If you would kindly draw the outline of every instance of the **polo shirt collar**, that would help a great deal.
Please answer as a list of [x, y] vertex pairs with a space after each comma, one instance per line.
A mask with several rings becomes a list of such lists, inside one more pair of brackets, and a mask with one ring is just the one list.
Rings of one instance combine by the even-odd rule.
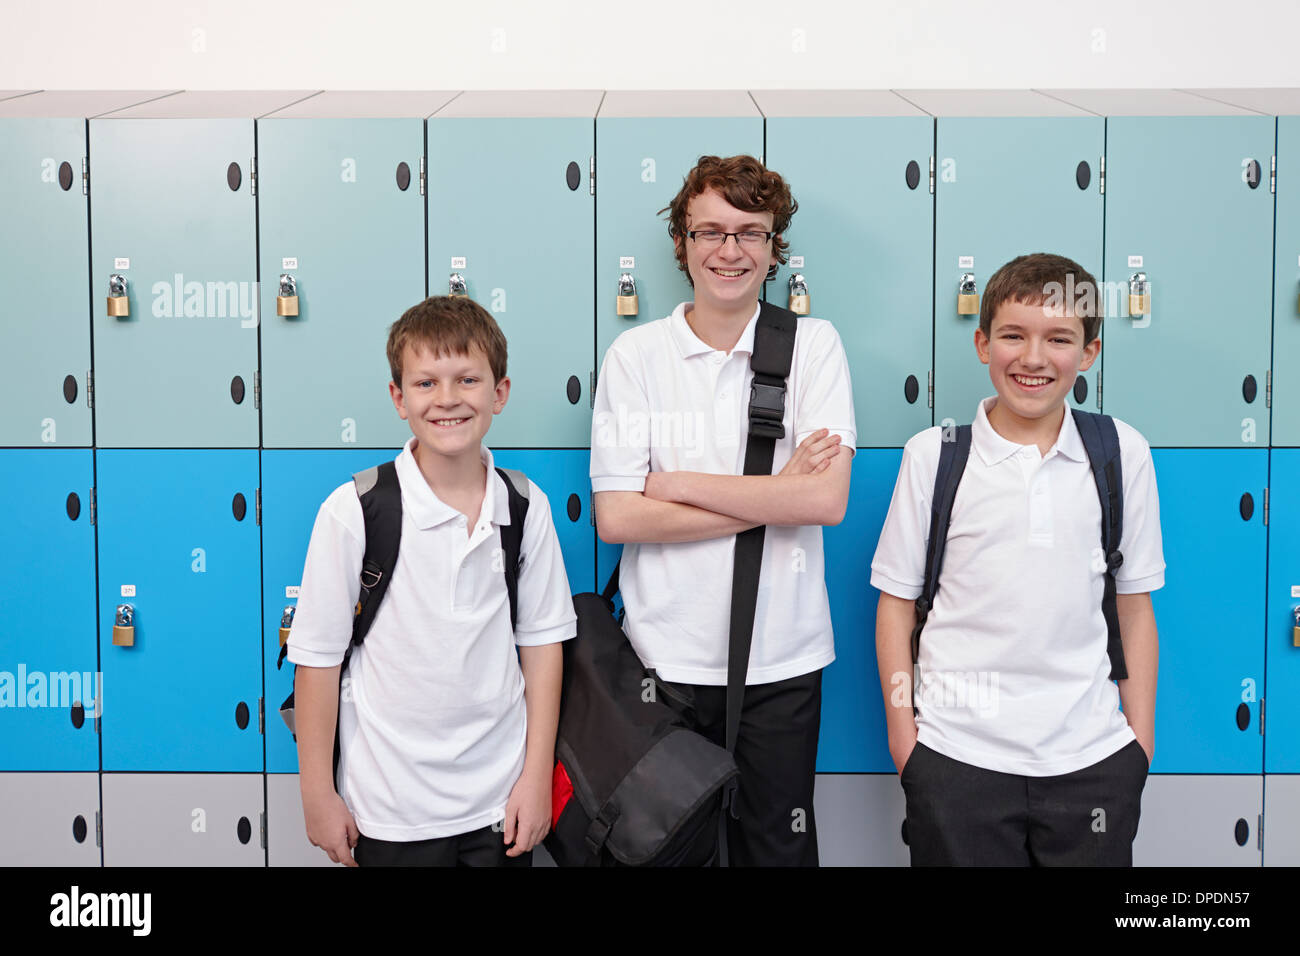
[[[395, 460], [402, 496], [403, 510], [409, 514], [418, 528], [426, 530], [460, 517], [461, 513], [438, 498], [424, 477], [414, 456], [413, 449], [416, 439], [411, 437]], [[486, 446], [480, 444], [480, 457], [487, 470], [487, 478], [481, 514], [491, 516], [491, 522], [499, 526], [510, 524], [509, 504], [502, 480], [495, 472], [493, 455]]]
[[[986, 413], [996, 401], [996, 395], [981, 400], [972, 428], [972, 445], [986, 466], [995, 465], [1019, 452], [1023, 446], [1003, 437], [990, 424]], [[1048, 454], [1054, 451], [1074, 461], [1087, 461], [1087, 454], [1072, 414], [1067, 407], [1057, 440]]]
[[[673, 340], [683, 358], [689, 358], [696, 355], [709, 354], [718, 351], [698, 338], [686, 320], [686, 307], [692, 303], [680, 303], [669, 318], [669, 327]], [[761, 304], [756, 304], [753, 314], [732, 351], [752, 354], [757, 317], [761, 308]]]

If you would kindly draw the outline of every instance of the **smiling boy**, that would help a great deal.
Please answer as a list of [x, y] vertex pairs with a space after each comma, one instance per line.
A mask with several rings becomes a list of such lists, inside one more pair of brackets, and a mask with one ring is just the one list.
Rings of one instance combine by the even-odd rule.
[[[856, 430], [847, 361], [836, 329], [824, 319], [799, 318], [784, 406], [784, 437], [775, 441], [774, 475], [743, 475], [755, 331], [763, 282], [777, 263], [786, 261], [784, 233], [797, 207], [784, 180], [752, 157], [701, 157], [667, 210], [678, 264], [694, 286], [694, 301], [682, 303], [665, 319], [629, 329], [616, 339], [605, 356], [598, 383], [593, 424], [591, 473], [598, 533], [604, 541], [625, 543], [620, 574], [628, 637], [644, 664], [655, 672], [665, 700], [694, 729], [724, 744], [728, 644], [736, 534], [766, 524], [751, 650], [735, 755], [741, 772], [736, 819], [728, 817], [730, 865], [817, 865], [813, 793], [821, 698], [821, 669], [835, 659], [820, 527], [839, 523], [846, 511]], [[651, 421], [699, 422], [693, 429], [640, 429], [619, 424]]]
[[[393, 326], [389, 334], [390, 396], [413, 435], [395, 461], [402, 511], [398, 560], [365, 642], [352, 648], [348, 690], [340, 701], [339, 667], [350, 641], [366, 543], [366, 521], [357, 491], [365, 474], [338, 487], [320, 507], [309, 546], [287, 656], [295, 663], [300, 780], [308, 838], [341, 863], [363, 865], [524, 865], [550, 826], [550, 787], [560, 694], [561, 643], [576, 633], [576, 618], [546, 495], [529, 481], [517, 584], [517, 619], [513, 627], [503, 567], [500, 528], [511, 523], [508, 489], [482, 439], [509, 396], [505, 338], [488, 312], [467, 298], [433, 297], [411, 308]], [[341, 750], [336, 793], [331, 760], [336, 723]]]
[[[1037, 254], [1012, 259], [987, 285], [974, 345], [997, 394], [981, 402], [970, 430], [970, 453], [954, 497], [937, 593], [921, 633], [913, 687], [912, 633], [923, 583], [941, 443], [952, 440], [950, 429], [930, 428], [909, 440], [872, 568], [871, 584], [878, 589], [877, 652], [892, 756], [906, 793], [908, 838], [913, 865], [1130, 865], [1145, 778], [1153, 751], [1157, 637], [1149, 592], [1163, 586], [1164, 574], [1156, 484], [1149, 446], [1135, 429], [1116, 419], [1122, 480], [1122, 564], [1115, 575], [1117, 612], [1127, 677], [1112, 683], [1103, 600], [1107, 564], [1100, 546], [1101, 507], [1088, 453], [1066, 401], [1078, 372], [1091, 368], [1101, 348], [1095, 279], [1064, 256]], [[1065, 288], [1082, 293], [1074, 302], [1060, 295]]]

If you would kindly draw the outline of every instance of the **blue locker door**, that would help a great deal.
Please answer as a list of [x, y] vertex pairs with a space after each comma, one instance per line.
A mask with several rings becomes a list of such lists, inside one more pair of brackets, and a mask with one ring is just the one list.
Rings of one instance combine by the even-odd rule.
[[928, 117], [802, 117], [770, 116], [766, 121], [767, 160], [788, 181], [799, 205], [787, 237], [792, 260], [767, 287], [767, 300], [789, 307], [789, 279], [797, 273], [805, 278], [811, 299], [811, 314], [834, 322], [851, 365], [859, 446], [902, 446], [911, 435], [931, 425], [928, 390], [932, 343], [931, 286], [934, 203], [928, 187], [928, 165], [933, 146], [933, 120]]
[[97, 771], [100, 762], [94, 721], [101, 688], [96, 655], [94, 528], [92, 524], [93, 463], [90, 450], [0, 450], [0, 492], [11, 505], [6, 516], [7, 547], [0, 559], [0, 573], [5, 583], [0, 590], [0, 615], [7, 624], [0, 633], [0, 771]]
[[509, 112], [510, 101], [486, 100], [492, 94], [466, 94], [428, 121], [430, 294], [447, 295], [452, 274], [464, 278], [469, 297], [490, 311], [508, 342], [511, 392], [506, 409], [493, 421], [488, 442], [494, 447], [588, 447], [591, 433], [590, 388], [593, 377], [593, 308], [594, 204], [589, 173], [594, 151], [594, 117], [599, 95], [587, 95], [586, 116], [473, 116], [475, 102]]
[[0, 287], [6, 291], [6, 320], [0, 328], [0, 352], [20, 358], [0, 380], [0, 406], [6, 410], [0, 422], [0, 446], [90, 446], [91, 416], [87, 393], [90, 364], [90, 325], [86, 284], [88, 253], [88, 208], [81, 178], [86, 148], [84, 119], [11, 118], [0, 108], [0, 243], [6, 252], [0, 259]]
[[[992, 273], [1014, 257], [1033, 252], [1053, 252], [1073, 259], [1101, 281], [1103, 209], [1099, 185], [1099, 161], [1104, 151], [1103, 119], [1095, 117], [1043, 117], [989, 118], [940, 116], [937, 121], [934, 297], [935, 345], [934, 423], [973, 421], [978, 400], [994, 393], [987, 368], [979, 362], [973, 342], [979, 315], [958, 315], [958, 285], [962, 274], [973, 273], [981, 298]], [[1093, 411], [1097, 410], [1096, 378], [1097, 364], [1077, 379], [1071, 404]]]
[[1277, 119], [1277, 167], [1276, 222], [1273, 316], [1273, 398], [1272, 445], [1277, 446], [1300, 447], [1300, 116], [1282, 116]]
[[[258, 337], [257, 328], [255, 200], [250, 189], [255, 135], [250, 119], [91, 119], [93, 233], [91, 244], [97, 443], [100, 447], [256, 447], [260, 436], [255, 399]], [[113, 274], [126, 277], [129, 316], [109, 316], [107, 299]]]
[[1271, 452], [1267, 631], [1265, 641], [1267, 670], [1265, 740], [1265, 773], [1300, 773], [1300, 643], [1297, 639], [1297, 611], [1300, 607], [1300, 555], [1294, 543], [1300, 538], [1300, 449], [1275, 449]]
[[[258, 451], [109, 450], [97, 452], [100, 654], [106, 689], [103, 723], [103, 770], [108, 771], [262, 771], [262, 739], [258, 726], [261, 630], [258, 623], [260, 530], [257, 524]], [[114, 645], [115, 608], [123, 603], [134, 608], [133, 645]]]
[[1164, 553], [1167, 566], [1165, 587], [1152, 595], [1160, 645], [1154, 773], [1260, 773], [1262, 757], [1260, 714], [1264, 672], [1264, 615], [1259, 589], [1265, 578], [1266, 540], [1264, 497], [1268, 479], [1268, 453], [1263, 450], [1156, 449], [1153, 454], [1159, 490]]
[[[399, 445], [410, 433], [394, 409], [386, 386], [391, 376], [385, 350], [389, 326], [424, 297], [424, 202], [418, 181], [424, 142], [422, 119], [326, 119], [270, 118], [258, 120], [259, 214], [262, 335], [262, 392], [265, 447], [387, 447]], [[297, 282], [297, 316], [277, 315], [280, 275], [291, 275]]]
[[594, 574], [596, 537], [590, 511], [591, 493], [589, 475], [589, 453], [585, 450], [503, 449], [494, 453], [496, 465], [523, 471], [543, 492], [549, 501], [552, 520], [562, 552], [571, 591], [577, 593], [591, 590], [595, 587]]
[[[1267, 117], [1111, 117], [1107, 120], [1106, 281], [1111, 304], [1105, 322], [1104, 410], [1131, 423], [1155, 446], [1263, 448], [1269, 443], [1269, 413], [1265, 401], [1270, 359], [1270, 275], [1272, 259], [1273, 199], [1268, 187], [1270, 160], [1274, 150], [1274, 120]], [[1150, 315], [1129, 315], [1128, 282], [1139, 271], [1150, 283]], [[1257, 178], [1249, 164], [1259, 163]]]

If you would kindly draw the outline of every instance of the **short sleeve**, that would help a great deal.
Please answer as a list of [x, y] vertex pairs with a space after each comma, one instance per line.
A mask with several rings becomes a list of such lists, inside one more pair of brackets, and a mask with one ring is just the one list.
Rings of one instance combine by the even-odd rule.
[[576, 635], [576, 618], [569, 584], [547, 497], [538, 486], [530, 481], [529, 504], [521, 547], [521, 565], [519, 570], [517, 619], [515, 629], [515, 643], [521, 646], [535, 646], [564, 641]]
[[1154, 465], [1148, 443], [1136, 430], [1124, 423], [1116, 421], [1121, 441], [1121, 464], [1124, 500], [1123, 526], [1120, 549], [1124, 560], [1116, 575], [1116, 591], [1122, 594], [1139, 594], [1157, 590], [1164, 586], [1165, 563], [1163, 556], [1158, 494]]
[[800, 322], [810, 325], [807, 349], [800, 349], [795, 418], [793, 425], [795, 446], [816, 431], [824, 427], [832, 434], [840, 434], [843, 446], [851, 450], [856, 450], [856, 425], [851, 381], [847, 357], [837, 331], [831, 323], [825, 320], [805, 319]]
[[647, 393], [634, 356], [624, 353], [617, 339], [607, 352], [599, 374], [593, 411], [590, 465], [592, 492], [617, 491], [643, 492], [650, 465], [649, 429], [631, 427], [630, 423], [649, 421]]
[[903, 599], [914, 599], [921, 594], [924, 585], [926, 549], [928, 545], [931, 502], [938, 460], [940, 428], [934, 427], [913, 437], [905, 446], [894, 491], [871, 567], [871, 585], [878, 590]]
[[360, 590], [360, 571], [364, 554], [364, 518], [354, 485], [350, 482], [341, 486], [327, 498], [318, 511], [307, 552], [294, 619], [288, 642], [288, 658], [292, 663], [315, 667], [330, 667], [340, 664], [351, 638], [354, 609]]

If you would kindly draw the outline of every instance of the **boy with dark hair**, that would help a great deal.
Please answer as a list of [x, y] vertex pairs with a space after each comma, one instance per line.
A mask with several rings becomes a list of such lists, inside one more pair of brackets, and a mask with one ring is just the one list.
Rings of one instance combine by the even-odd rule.
[[[974, 344], [997, 394], [981, 402], [969, 434], [969, 457], [955, 490], [936, 593], [925, 617], [914, 604], [926, 581], [927, 552], [942, 444], [953, 441], [952, 430], [934, 426], [909, 440], [872, 568], [871, 584], [878, 589], [877, 647], [890, 747], [907, 799], [907, 827], [913, 865], [1131, 865], [1141, 795], [1154, 745], [1157, 634], [1149, 593], [1163, 586], [1164, 574], [1156, 482], [1149, 447], [1138, 431], [1116, 419], [1122, 498], [1121, 564], [1101, 547], [1102, 507], [1083, 428], [1101, 427], [1102, 417], [1070, 412], [1065, 402], [1078, 372], [1089, 368], [1099, 355], [1100, 306], [1095, 279], [1077, 264], [1059, 255], [1035, 254], [1016, 258], [993, 275], [986, 288]], [[1112, 572], [1123, 661], [1113, 682], [1104, 599]], [[915, 661], [911, 634], [918, 619], [924, 624]]]
[[813, 791], [820, 712], [820, 671], [835, 658], [824, 576], [821, 525], [836, 525], [845, 514], [856, 434], [847, 360], [836, 329], [823, 319], [799, 318], [785, 396], [782, 437], [775, 442], [774, 474], [742, 475], [747, 440], [752, 358], [763, 281], [784, 257], [784, 231], [797, 207], [783, 179], [749, 156], [702, 157], [667, 210], [678, 262], [694, 287], [694, 301], [681, 303], [669, 317], [624, 331], [607, 351], [598, 381], [593, 428], [591, 472], [598, 532], [604, 541], [625, 543], [620, 574], [628, 637], [645, 665], [655, 673], [665, 700], [696, 729], [724, 745], [733, 560], [738, 532], [766, 527], [736, 757], [741, 772], [738, 802], [727, 822], [732, 865], [817, 865]]
[[[287, 653], [297, 666], [295, 695], [301, 785], [308, 838], [335, 861], [353, 865], [526, 865], [550, 825], [550, 789], [560, 694], [561, 642], [576, 634], [576, 618], [547, 499], [530, 481], [517, 581], [517, 621], [513, 629], [502, 558], [501, 527], [511, 523], [507, 488], [482, 440], [509, 397], [505, 338], [488, 312], [467, 298], [434, 297], [411, 308], [391, 327], [388, 343], [391, 400], [413, 433], [395, 462], [403, 512], [397, 564], [364, 643], [353, 647], [341, 700], [338, 668], [351, 639], [366, 544], [366, 524], [356, 484], [342, 484], [322, 504], [313, 530]], [[331, 759], [336, 725], [341, 751], [336, 791]]]

